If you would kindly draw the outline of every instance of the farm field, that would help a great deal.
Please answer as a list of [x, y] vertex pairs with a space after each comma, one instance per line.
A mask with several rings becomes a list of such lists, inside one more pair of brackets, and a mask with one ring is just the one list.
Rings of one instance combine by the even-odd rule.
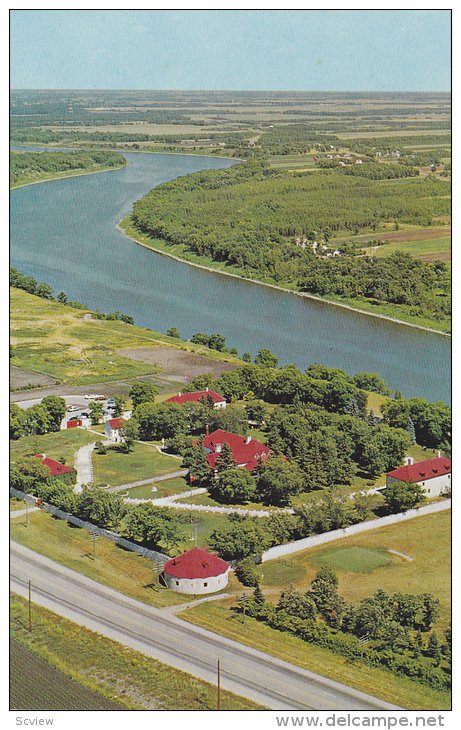
[[[11, 599], [11, 627], [17, 659], [18, 671], [21, 683], [36, 678], [37, 684], [33, 695], [39, 703], [40, 697], [59, 702], [62, 706], [55, 709], [73, 709], [72, 702], [79, 703], [78, 709], [182, 710], [210, 710], [216, 708], [216, 690], [214, 686], [155, 660], [71, 622], [39, 606], [33, 605], [33, 631], [31, 635], [27, 630], [27, 604], [22, 598], [13, 595]], [[223, 710], [259, 710], [264, 708], [251, 701], [226, 691], [221, 691], [221, 705]], [[37, 709], [28, 703], [24, 707], [27, 684], [13, 684], [15, 690], [14, 697], [25, 709]], [[59, 686], [50, 681], [47, 688], [44, 681], [48, 678], [59, 682]], [[23, 660], [27, 657], [31, 664], [25, 668]], [[38, 673], [43, 667], [46, 671], [39, 678]], [[40, 687], [43, 692], [38, 696]]]
[[116, 321], [96, 320], [90, 313], [40, 298], [17, 289], [11, 288], [11, 343], [13, 347], [11, 365], [26, 369], [55, 378], [68, 385], [82, 385], [119, 379], [129, 379], [145, 375], [155, 375], [161, 372], [161, 367], [118, 354], [117, 351], [126, 348], [142, 348], [166, 345], [196, 354], [205, 355], [207, 359], [220, 362], [238, 362], [235, 358], [210, 350], [202, 346], [174, 339], [162, 334]]
[[[432, 261], [436, 260], [451, 261], [451, 238], [447, 237], [442, 238], [432, 238], [425, 240], [415, 240], [391, 243], [380, 246], [375, 249], [375, 255], [378, 257], [385, 257], [397, 252], [407, 253], [424, 261]], [[366, 249], [368, 253], [371, 249]]]
[[307, 643], [294, 636], [274, 630], [252, 618], [245, 618], [231, 611], [232, 599], [228, 599], [215, 603], [204, 604], [181, 611], [178, 615], [183, 619], [226, 637], [232, 639], [329, 678], [375, 696], [409, 710], [423, 710], [450, 709], [450, 694], [434, 690], [407, 679], [394, 677], [391, 673], [379, 669], [355, 665], [348, 660], [329, 651]]
[[70, 678], [25, 647], [12, 637], [10, 644], [10, 709], [15, 710], [70, 710], [77, 711], [104, 710], [109, 711], [129, 709], [111, 700]]
[[179, 460], [164, 454], [160, 454], [154, 444], [135, 442], [131, 453], [125, 453], [116, 446], [110, 446], [105, 455], [93, 453], [93, 470], [95, 483], [115, 486], [166, 474], [179, 470]]

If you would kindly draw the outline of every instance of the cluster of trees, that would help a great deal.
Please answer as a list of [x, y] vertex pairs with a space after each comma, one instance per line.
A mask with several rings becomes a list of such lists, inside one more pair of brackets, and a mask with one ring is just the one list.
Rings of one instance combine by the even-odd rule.
[[314, 125], [304, 124], [291, 124], [287, 125], [275, 126], [262, 134], [258, 142], [264, 151], [271, 155], [278, 155], [301, 154], [311, 150], [312, 148], [321, 149], [329, 149], [331, 145], [335, 146], [340, 144], [339, 138], [331, 134], [326, 135], [315, 131]]
[[[431, 594], [390, 594], [380, 588], [371, 596], [365, 598], [357, 605], [347, 603], [338, 592], [338, 578], [328, 567], [323, 567], [317, 574], [308, 591], [301, 593], [291, 589], [282, 592], [277, 605], [267, 602], [257, 584], [252, 597], [245, 596], [240, 599], [238, 609], [275, 629], [291, 633], [307, 642], [329, 649], [353, 661], [360, 661], [370, 666], [385, 668], [396, 674], [437, 689], [446, 689], [450, 688], [451, 628], [447, 629], [442, 643], [432, 628], [439, 615], [440, 601]], [[243, 575], [248, 575], [248, 567], [244, 565]]]
[[[10, 267], [10, 276], [9, 280], [10, 286], [20, 289], [39, 297], [78, 309], [89, 309], [86, 305], [78, 301], [70, 300], [68, 296], [64, 291], [60, 291], [55, 297], [53, 293], [53, 289], [50, 285], [43, 282], [38, 282], [34, 277], [21, 273], [15, 267]], [[103, 313], [96, 310], [93, 314], [95, 318], [107, 320], [117, 320], [125, 322], [127, 324], [134, 324], [134, 319], [129, 315], [121, 313], [118, 311], [110, 313]]]
[[122, 498], [118, 494], [108, 492], [101, 487], [91, 484], [85, 485], [82, 491], [77, 494], [61, 479], [56, 479], [51, 482], [47, 481], [48, 470], [42, 463], [33, 457], [26, 457], [11, 465], [10, 484], [14, 488], [41, 498], [59, 509], [100, 527], [116, 531], [123, 536], [150, 549], [163, 549], [171, 552], [177, 547], [183, 536], [183, 528], [186, 518], [172, 510], [155, 506], [150, 503], [142, 503], [134, 506], [125, 504]]
[[[234, 168], [196, 173], [157, 187], [134, 205], [132, 222], [144, 234], [183, 246], [194, 253], [235, 267], [244, 274], [314, 294], [366, 299], [411, 307], [415, 316], [425, 311], [446, 316], [449, 299], [449, 279], [447, 267], [441, 262], [422, 262], [408, 255], [398, 253], [386, 259], [342, 257], [319, 258], [310, 248], [303, 249], [295, 244], [293, 238], [315, 231], [321, 236], [325, 232], [376, 230], [381, 223], [391, 221], [430, 225], [435, 217], [450, 214], [449, 183], [445, 181], [413, 178], [401, 181], [367, 179], [361, 173], [361, 168], [369, 171], [369, 177], [375, 177], [374, 166], [382, 176], [388, 165], [357, 166], [357, 176], [331, 170], [306, 174], [273, 172], [263, 162], [252, 159]], [[399, 174], [406, 175], [410, 169], [400, 165]]]
[[43, 398], [41, 402], [26, 409], [21, 409], [17, 404], [12, 403], [10, 407], [10, 424], [9, 431], [11, 439], [15, 440], [27, 435], [41, 435], [52, 432], [56, 432], [60, 430], [61, 423], [66, 413], [66, 408], [64, 399], [54, 395], [50, 395]]
[[75, 152], [10, 152], [10, 184], [14, 185], [33, 176], [38, 176], [43, 173], [52, 173], [76, 170], [89, 170], [99, 166], [110, 167], [116, 167], [126, 164], [125, 158], [118, 153], [107, 151], [92, 151], [84, 152], [79, 151]]
[[420, 171], [415, 167], [389, 163], [384, 164], [380, 163], [367, 162], [360, 165], [354, 165], [340, 168], [343, 174], [362, 177], [372, 180], [387, 180], [412, 177], [417, 177]]
[[437, 448], [442, 450], [447, 454], [451, 454], [451, 407], [440, 401], [430, 403], [420, 398], [407, 399], [399, 397], [394, 400], [388, 400], [384, 402], [381, 409], [383, 417], [386, 423], [393, 428], [404, 428], [414, 433], [414, 440], [421, 445], [430, 448]]

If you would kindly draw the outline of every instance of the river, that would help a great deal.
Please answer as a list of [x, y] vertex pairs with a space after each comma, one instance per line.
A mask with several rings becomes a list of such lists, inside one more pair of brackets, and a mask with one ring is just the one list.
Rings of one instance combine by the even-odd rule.
[[281, 364], [294, 363], [303, 369], [313, 362], [324, 363], [350, 372], [367, 371], [379, 373], [391, 387], [406, 396], [420, 396], [432, 400], [450, 401], [450, 338], [380, 319], [244, 281], [209, 272], [178, 262], [134, 244], [115, 226], [131, 209], [132, 204], [152, 187], [173, 178], [203, 169], [229, 167], [233, 160], [194, 156], [139, 154], [126, 154], [129, 165], [120, 170], [52, 181], [12, 190], [10, 208], [11, 238], [11, 265], [94, 308], [107, 312], [118, 310], [133, 316], [136, 324], [164, 332], [174, 325], [186, 339], [196, 331], [224, 333], [230, 346], [255, 354], [260, 347], [268, 347], [279, 356]]

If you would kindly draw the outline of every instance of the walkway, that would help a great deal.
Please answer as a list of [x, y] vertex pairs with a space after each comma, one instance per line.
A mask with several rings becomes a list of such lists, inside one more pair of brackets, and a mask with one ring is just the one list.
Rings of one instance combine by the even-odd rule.
[[23, 509], [10, 511], [10, 519], [19, 517], [24, 516], [28, 513], [30, 514], [31, 513], [39, 510], [39, 507], [31, 506], [28, 507]]
[[[185, 477], [188, 473], [188, 469], [184, 469], [154, 477], [150, 477], [145, 479], [108, 488], [106, 491], [111, 492], [118, 492], [137, 487], [160, 482], [179, 477]], [[181, 493], [175, 497], [182, 496], [189, 493]], [[152, 501], [150, 500], [139, 500], [142, 501]]]
[[93, 482], [93, 474], [92, 453], [97, 442], [93, 442], [83, 446], [75, 452], [74, 459], [75, 467], [77, 471], [77, 480], [74, 489], [74, 493], [79, 493], [83, 490], [83, 485]]
[[343, 529], [335, 530], [299, 540], [294, 542], [276, 546], [263, 553], [262, 558], [263, 562], [275, 559], [287, 555], [295, 553], [323, 544], [327, 543], [356, 534], [412, 519], [416, 517], [451, 509], [451, 499], [445, 499], [445, 500], [410, 510], [406, 512], [392, 515], [360, 523]]

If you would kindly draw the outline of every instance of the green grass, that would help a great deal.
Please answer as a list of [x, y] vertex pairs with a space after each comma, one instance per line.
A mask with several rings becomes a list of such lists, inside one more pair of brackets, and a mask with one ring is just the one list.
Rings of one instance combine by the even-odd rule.
[[[142, 362], [117, 354], [117, 349], [155, 347], [165, 345], [204, 355], [214, 360], [240, 362], [236, 358], [190, 343], [181, 341], [147, 329], [129, 325], [122, 322], [92, 319], [90, 313], [40, 298], [17, 289], [11, 288], [11, 342], [13, 349], [11, 364], [53, 377], [70, 385], [83, 385], [111, 380], [126, 379], [161, 373], [161, 369], [156, 365]], [[37, 330], [42, 332], [38, 337]]]
[[89, 169], [83, 169], [85, 168], [56, 172], [48, 172], [40, 171], [23, 175], [19, 181], [9, 187], [12, 190], [32, 184], [65, 178], [93, 174], [101, 172], [106, 172], [114, 170], [118, 170], [126, 166], [127, 162], [116, 166], [99, 165], [95, 164]]
[[82, 429], [69, 429], [42, 435], [25, 436], [15, 441], [10, 441], [10, 453], [12, 461], [25, 455], [29, 455], [39, 453], [44, 453], [51, 458], [58, 460], [62, 457], [65, 458], [65, 463], [69, 466], [74, 466], [74, 453], [83, 445], [100, 440], [96, 434], [88, 432]]
[[[174, 494], [179, 494], [184, 491], [188, 490], [190, 486], [185, 478], [178, 477], [177, 477], [163, 481], [149, 484], [127, 490], [128, 497], [143, 499], [149, 499], [170, 496]], [[155, 487], [155, 491], [151, 491], [153, 487]]]
[[440, 258], [445, 260], [450, 258], [451, 254], [451, 237], [443, 237], [417, 241], [395, 242], [383, 245], [376, 249], [376, 257], [383, 257], [388, 256], [396, 252], [408, 253], [418, 258], [429, 259], [433, 259]]
[[[264, 575], [263, 586], [271, 586], [270, 594], [277, 594], [286, 587], [285, 570], [288, 565], [292, 572], [300, 570], [300, 578], [291, 581], [298, 590], [306, 590], [315, 576], [322, 558], [336, 556], [336, 570], [339, 580], [339, 591], [348, 601], [357, 602], [379, 588], [392, 592], [414, 593], [431, 592], [441, 600], [441, 614], [436, 630], [443, 630], [450, 621], [451, 589], [450, 562], [451, 558], [450, 529], [451, 510], [441, 512], [417, 517], [402, 524], [390, 525], [335, 541], [333, 547], [327, 549], [322, 545], [276, 560], [265, 563], [260, 568]], [[385, 553], [388, 559], [387, 564], [378, 565], [369, 572], [358, 572], [351, 566], [355, 556], [359, 556], [359, 563], [366, 567], [367, 563], [383, 558]], [[408, 561], [387, 551], [395, 550], [409, 556], [413, 561]], [[428, 549], [428, 534], [436, 541], [437, 549]]]
[[341, 571], [345, 571], [357, 573], [367, 573], [381, 567], [389, 565], [391, 561], [388, 553], [383, 549], [367, 548], [356, 546], [351, 547], [327, 549], [317, 555], [316, 562], [320, 567], [326, 566], [332, 569], [336, 572]]
[[25, 519], [19, 518], [12, 519], [10, 526], [11, 539], [77, 572], [147, 604], [160, 607], [184, 602], [188, 598], [164, 588], [156, 591], [153, 582], [152, 562], [148, 559], [126, 550], [103, 538], [97, 538], [97, 559], [92, 561], [92, 540], [87, 530], [72, 526], [46, 512], [38, 511], [29, 514], [29, 526], [25, 527]]
[[444, 692], [436, 691], [405, 678], [395, 677], [389, 672], [352, 663], [348, 660], [329, 651], [309, 644], [298, 638], [275, 630], [247, 616], [243, 624], [243, 618], [229, 610], [233, 600], [228, 599], [222, 602], [203, 604], [180, 612], [179, 616], [184, 619], [209, 630], [252, 647], [288, 662], [317, 673], [366, 693], [410, 710], [425, 710], [450, 709], [450, 695]]
[[177, 553], [190, 549], [195, 546], [195, 533], [197, 536], [197, 546], [204, 547], [208, 546], [209, 537], [213, 530], [223, 528], [226, 524], [228, 520], [227, 515], [216, 513], [181, 510], [174, 509], [174, 514], [182, 517], [185, 521], [182, 530], [183, 540], [178, 544]]
[[[89, 705], [75, 709], [118, 709], [109, 705], [113, 703], [121, 704], [124, 709], [143, 710], [216, 710], [216, 687], [181, 671], [170, 667], [140, 653], [73, 623], [39, 606], [33, 605], [33, 630], [30, 634], [27, 629], [27, 605], [25, 600], [14, 595], [11, 599], [11, 631], [14, 639], [29, 656], [33, 654], [30, 667], [22, 663], [19, 668], [20, 686], [14, 683], [16, 697], [26, 709], [40, 708], [36, 705], [28, 703], [52, 696], [61, 703], [57, 690], [61, 688], [52, 683], [45, 686], [46, 675], [38, 675], [44, 662], [51, 667], [56, 681], [56, 670], [67, 678], [66, 694], [62, 699], [62, 707], [57, 709], [73, 709], [72, 703], [77, 697], [80, 704], [84, 699]], [[264, 708], [251, 701], [226, 691], [221, 691], [221, 707], [225, 710], [260, 710]], [[27, 682], [31, 683], [32, 678], [36, 680], [32, 694], [26, 696]], [[95, 705], [99, 702], [99, 708], [90, 704], [90, 696]]]
[[136, 442], [131, 452], [127, 454], [121, 451], [117, 446], [108, 448], [106, 455], [93, 453], [93, 476], [95, 483], [101, 483], [115, 486], [162, 475], [176, 471], [181, 467], [178, 459], [159, 453], [153, 444]]

